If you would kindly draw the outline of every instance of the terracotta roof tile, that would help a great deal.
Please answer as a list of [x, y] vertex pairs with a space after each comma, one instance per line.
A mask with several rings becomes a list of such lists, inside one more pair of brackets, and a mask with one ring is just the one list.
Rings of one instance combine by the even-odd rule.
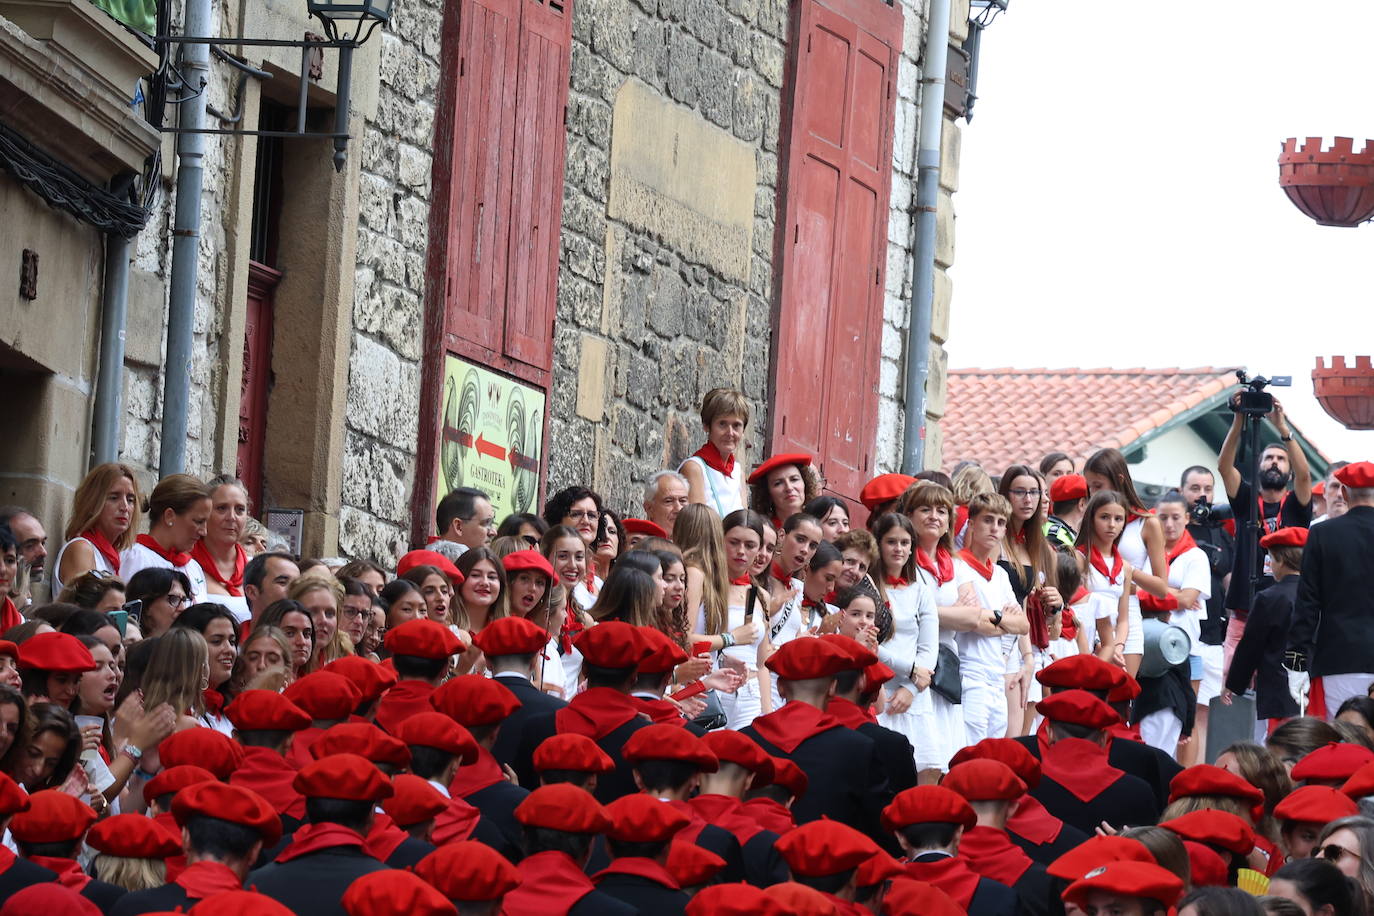
[[1144, 369], [1018, 369], [1005, 367], [994, 369], [956, 369], [948, 372], [948, 406], [941, 425], [944, 441], [944, 464], [947, 470], [963, 458], [977, 458], [993, 475], [1014, 462], [1037, 464], [1043, 453], [1062, 449], [1080, 462], [1100, 447], [1122, 448], [1234, 385], [1234, 368], [1220, 367]]

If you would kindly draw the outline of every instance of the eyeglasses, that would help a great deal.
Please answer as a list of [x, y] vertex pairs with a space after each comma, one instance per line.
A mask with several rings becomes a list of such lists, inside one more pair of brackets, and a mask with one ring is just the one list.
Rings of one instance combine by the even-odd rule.
[[344, 619], [351, 620], [355, 620], [359, 618], [363, 612], [361, 609], [344, 605], [339, 609], [339, 616]]
[[593, 521], [599, 519], [600, 513], [595, 510], [574, 510], [567, 513], [566, 517], [575, 521], [582, 520]]
[[1008, 491], [1010, 496], [1017, 499], [1039, 499], [1043, 491], [1039, 489], [1012, 489]]
[[541, 539], [533, 535], [523, 535], [522, 539], [528, 544], [530, 548], [538, 548]]
[[174, 595], [169, 593], [163, 597], [167, 604], [174, 609], [181, 607], [183, 605], [188, 605], [191, 601], [191, 596], [183, 594], [181, 595]]
[[1322, 858], [1333, 863], [1339, 863], [1344, 856], [1348, 855], [1352, 856], [1357, 860], [1362, 860], [1362, 856], [1358, 853], [1336, 844], [1329, 844], [1318, 849], [1318, 855]]

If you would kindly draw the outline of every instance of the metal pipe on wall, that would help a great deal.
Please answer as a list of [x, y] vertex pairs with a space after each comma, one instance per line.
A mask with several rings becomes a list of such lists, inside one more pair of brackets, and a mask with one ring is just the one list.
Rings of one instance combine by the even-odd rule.
[[949, 35], [951, 0], [930, 0], [925, 46], [923, 51], [919, 127], [917, 145], [917, 186], [915, 210], [915, 241], [912, 254], [913, 288], [907, 334], [902, 472], [913, 475], [923, 469], [926, 425], [926, 385], [929, 374], [938, 204], [939, 200], [942, 130]]
[[102, 304], [101, 332], [92, 422], [92, 465], [118, 461], [122, 410], [122, 392], [130, 253], [129, 240], [115, 233], [107, 233], [106, 238], [105, 265]]

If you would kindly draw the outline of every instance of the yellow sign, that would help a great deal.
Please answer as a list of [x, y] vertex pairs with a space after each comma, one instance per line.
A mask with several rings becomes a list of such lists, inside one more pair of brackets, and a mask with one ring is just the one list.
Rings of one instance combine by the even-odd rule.
[[436, 501], [453, 489], [464, 486], [480, 489], [489, 495], [498, 523], [509, 514], [537, 511], [545, 400], [544, 393], [447, 353], [441, 418], [440, 458], [438, 465]]

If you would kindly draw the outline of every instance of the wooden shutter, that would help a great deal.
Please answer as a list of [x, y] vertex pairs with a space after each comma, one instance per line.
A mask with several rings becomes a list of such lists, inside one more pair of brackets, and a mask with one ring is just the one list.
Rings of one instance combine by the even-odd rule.
[[829, 489], [853, 499], [872, 472], [872, 454], [875, 443], [895, 102], [893, 90], [901, 35], [901, 12], [876, 0], [848, 0], [825, 3], [801, 0], [794, 69], [790, 76], [791, 118], [783, 199], [783, 264], [775, 355], [773, 451], [805, 451], [818, 457]]

